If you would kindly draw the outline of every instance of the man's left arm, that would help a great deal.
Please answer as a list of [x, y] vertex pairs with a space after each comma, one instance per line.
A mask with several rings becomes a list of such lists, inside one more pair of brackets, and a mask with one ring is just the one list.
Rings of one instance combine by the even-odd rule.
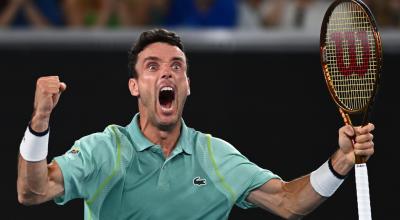
[[357, 127], [345, 126], [339, 129], [339, 148], [331, 158], [329, 162], [327, 162], [318, 169], [310, 174], [288, 182], [277, 179], [272, 179], [250, 193], [247, 198], [247, 201], [286, 219], [299, 219], [311, 212], [330, 196], [339, 186], [343, 180], [343, 177], [347, 175], [354, 166], [355, 162], [355, 155], [362, 156], [368, 159], [374, 152], [373, 136], [371, 133], [374, 129], [374, 124], [369, 124], [363, 127]]

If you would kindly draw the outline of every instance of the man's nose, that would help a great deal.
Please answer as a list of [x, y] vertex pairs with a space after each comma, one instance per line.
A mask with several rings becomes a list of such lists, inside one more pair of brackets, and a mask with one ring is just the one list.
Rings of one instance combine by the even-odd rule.
[[164, 68], [162, 70], [162, 78], [171, 78], [172, 76], [172, 71], [168, 66], [164, 66]]

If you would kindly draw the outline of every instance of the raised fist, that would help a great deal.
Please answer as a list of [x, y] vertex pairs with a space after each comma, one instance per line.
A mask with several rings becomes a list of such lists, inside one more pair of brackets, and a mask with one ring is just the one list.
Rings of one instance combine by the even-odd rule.
[[[37, 80], [36, 87], [34, 102], [34, 111], [32, 119], [32, 122], [43, 121], [48, 123], [51, 113], [54, 108], [57, 104], [59, 99], [62, 92], [66, 90], [66, 84], [60, 81], [58, 76], [47, 76], [45, 77], [41, 77]], [[37, 130], [42, 130], [41, 128]]]

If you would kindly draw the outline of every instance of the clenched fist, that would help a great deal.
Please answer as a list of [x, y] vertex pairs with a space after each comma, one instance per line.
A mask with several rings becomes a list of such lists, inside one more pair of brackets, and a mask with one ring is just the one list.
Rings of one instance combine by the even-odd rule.
[[60, 97], [61, 93], [66, 90], [66, 84], [60, 81], [58, 76], [47, 76], [45, 77], [41, 77], [37, 80], [36, 87], [34, 102], [34, 112], [32, 117], [31, 126], [34, 131], [40, 132], [45, 131], [48, 127], [50, 116], [52, 111], [57, 104]]
[[347, 158], [351, 163], [355, 163], [355, 156], [364, 157], [365, 161], [369, 159], [374, 153], [374, 149], [373, 136], [371, 132], [373, 131], [375, 127], [373, 124], [370, 123], [362, 127], [353, 127], [349, 125], [342, 127], [339, 131], [339, 144], [340, 148]]

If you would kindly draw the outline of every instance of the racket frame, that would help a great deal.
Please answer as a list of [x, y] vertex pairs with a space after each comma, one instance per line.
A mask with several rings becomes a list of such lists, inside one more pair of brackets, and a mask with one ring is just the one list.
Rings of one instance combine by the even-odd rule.
[[[348, 114], [358, 114], [362, 112], [364, 113], [362, 125], [366, 125], [368, 121], [369, 113], [374, 101], [376, 95], [380, 80], [380, 75], [382, 67], [383, 58], [382, 57], [382, 47], [380, 34], [377, 27], [376, 21], [372, 13], [366, 4], [361, 1], [357, 0], [337, 0], [330, 5], [325, 14], [322, 24], [320, 38], [320, 51], [321, 63], [326, 83], [330, 94], [336, 104], [337, 105], [345, 123], [352, 125], [352, 123]], [[377, 69], [376, 74], [375, 82], [371, 96], [367, 104], [363, 108], [355, 110], [347, 108], [340, 100], [336, 93], [332, 82], [330, 78], [330, 74], [328, 70], [328, 64], [326, 58], [326, 36], [327, 32], [328, 22], [335, 8], [340, 4], [344, 3], [346, 2], [351, 2], [359, 5], [365, 12], [368, 16], [369, 20], [372, 25], [372, 29], [375, 42], [376, 60]]]

